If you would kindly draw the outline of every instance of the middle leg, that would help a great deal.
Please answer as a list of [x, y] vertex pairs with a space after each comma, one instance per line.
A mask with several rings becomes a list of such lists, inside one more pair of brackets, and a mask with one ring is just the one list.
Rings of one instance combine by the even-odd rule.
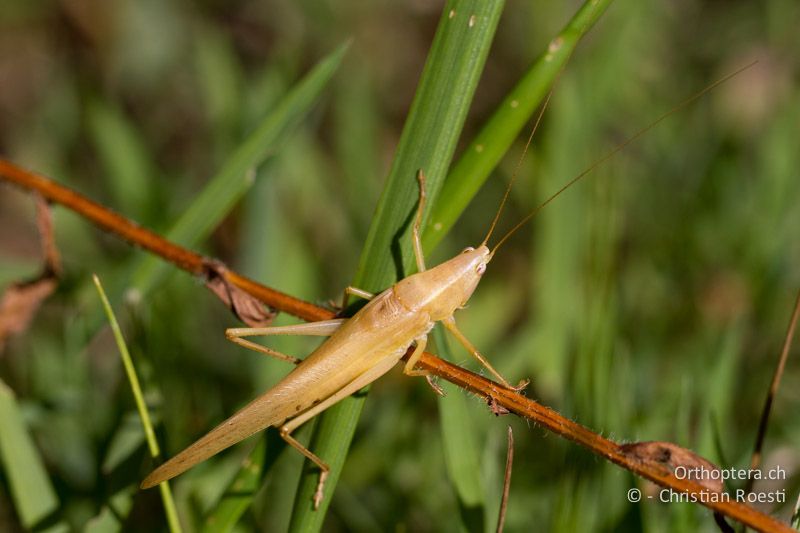
[[230, 328], [226, 330], [226, 338], [230, 341], [244, 347], [297, 365], [302, 360], [246, 339], [243, 337], [256, 336], [287, 335], [331, 336], [341, 325], [346, 319], [333, 319], [322, 321], [312, 322], [287, 326], [278, 326], [258, 328]]
[[351, 286], [345, 288], [342, 301], [340, 308], [339, 307], [340, 311], [346, 309], [348, 304], [349, 296], [355, 296], [359, 297], [368, 301], [374, 298], [374, 294], [364, 290]]
[[433, 380], [431, 373], [426, 370], [416, 369], [414, 368], [424, 352], [427, 342], [427, 334], [415, 340], [415, 348], [411, 355], [407, 361], [403, 371], [407, 376], [424, 376], [426, 379], [430, 387], [440, 396], [445, 396], [444, 390], [437, 384]]

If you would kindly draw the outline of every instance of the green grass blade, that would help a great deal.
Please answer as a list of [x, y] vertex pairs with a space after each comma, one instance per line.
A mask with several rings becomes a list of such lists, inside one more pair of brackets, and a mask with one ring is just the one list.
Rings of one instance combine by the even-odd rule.
[[266, 455], [266, 439], [261, 438], [256, 446], [243, 463], [241, 468], [228, 486], [222, 498], [213, 511], [208, 514], [204, 522], [203, 531], [207, 533], [218, 533], [232, 531], [244, 512], [249, 508], [257, 491], [261, 488], [262, 472]]
[[26, 529], [30, 529], [55, 512], [59, 506], [59, 501], [45, 469], [43, 462], [27, 429], [13, 391], [0, 379], [0, 453], [0, 457], [5, 479], [11, 494], [17, 514], [21, 523]]
[[242, 90], [243, 72], [235, 52], [225, 34], [212, 26], [203, 25], [199, 28], [196, 49], [196, 63], [195, 67], [200, 88], [203, 96], [204, 112], [210, 124], [214, 124], [213, 131], [217, 150], [229, 148], [231, 141], [236, 142], [235, 132], [239, 122], [239, 114], [242, 107]]
[[426, 251], [432, 250], [448, 232], [504, 155], [552, 86], [562, 68], [583, 36], [601, 16], [612, 0], [587, 0], [557, 36], [551, 40], [548, 48], [535, 61], [522, 78], [509, 93], [466, 149], [447, 177], [441, 193], [448, 201], [437, 203], [432, 209], [429, 222], [423, 235], [423, 246]]
[[[481, 455], [475, 432], [476, 426], [470, 415], [470, 410], [467, 405], [467, 398], [460, 389], [448, 383], [441, 383], [446, 395], [438, 399], [440, 422], [446, 469], [458, 495], [461, 513], [462, 523], [467, 531], [480, 532], [485, 530], [486, 512], [485, 492], [481, 476]], [[440, 324], [431, 332], [439, 355], [449, 360], [453, 361], [444, 330]]]
[[[109, 442], [101, 468], [103, 472], [112, 472], [138, 451], [145, 442], [146, 436], [142, 428], [140, 420], [138, 415], [132, 412], [127, 412], [120, 420], [117, 425], [116, 429]], [[158, 422], [156, 419], [156, 426]]]
[[337, 88], [334, 109], [335, 133], [334, 140], [337, 157], [342, 163], [347, 206], [352, 218], [352, 231], [360, 244], [365, 237], [373, 212], [373, 208], [380, 192], [380, 183], [374, 178], [382, 172], [380, 164], [379, 129], [381, 117], [374, 86], [374, 80], [360, 68], [348, 68], [347, 72], [337, 78]]
[[[160, 453], [159, 447], [134, 365], [117, 320], [103, 288], [98, 277], [94, 274], [93, 279], [101, 300], [115, 339], [132, 391], [145, 434], [149, 450], [152, 457], [157, 457]], [[175, 532], [182, 531], [178, 517], [176, 508], [168, 482], [164, 481], [159, 486], [170, 531]]]
[[[348, 47], [346, 42], [324, 59], [285, 96], [272, 112], [266, 116], [244, 142], [240, 145], [178, 220], [165, 235], [169, 240], [182, 245], [191, 247], [206, 237], [215, 228], [250, 187], [253, 180], [253, 169], [262, 163], [272, 152], [285, 135], [306, 116], [337, 69]], [[172, 268], [155, 257], [146, 257], [139, 264], [133, 276], [133, 285], [146, 293]]]
[[[449, 1], [444, 9], [398, 148], [389, 176], [373, 219], [354, 284], [359, 287], [374, 291], [384, 288], [398, 278], [400, 269], [407, 273], [414, 262], [411, 250], [409, 225], [418, 196], [415, 172], [423, 168], [427, 175], [429, 200], [433, 203], [448, 168], [503, 7], [503, 1], [465, 1]], [[325, 488], [326, 495], [319, 510], [313, 511], [311, 501], [317, 482], [318, 471], [309, 469], [304, 475], [297, 493], [290, 530], [308, 532], [319, 531], [341, 470], [364, 400], [363, 396], [345, 399], [320, 417], [310, 448], [332, 467]]]
[[115, 204], [123, 212], [139, 221], [146, 222], [152, 213], [148, 212], [149, 195], [152, 191], [157, 174], [146, 144], [139, 133], [125, 116], [121, 110], [110, 103], [98, 100], [90, 103], [87, 112], [87, 123], [95, 149], [103, 167], [104, 181], [112, 190]]
[[[497, 18], [502, 9], [502, 2], [481, 3], [464, 1], [447, 3], [443, 16], [402, 134], [392, 167], [377, 208], [361, 258], [355, 284], [368, 290], [379, 290], [412, 271], [414, 263], [410, 237], [411, 223], [419, 193], [418, 186], [414, 178], [417, 170], [422, 169], [426, 174], [428, 185], [428, 211], [434, 205], [448, 168], [496, 27]], [[398, 266], [398, 254], [403, 259]], [[398, 243], [397, 234], [403, 234]]]
[[83, 529], [84, 533], [95, 533], [118, 532], [122, 530], [123, 526], [123, 518], [127, 517], [133, 507], [135, 494], [139, 487], [128, 486], [116, 494], [110, 497], [98, 514], [87, 522]]

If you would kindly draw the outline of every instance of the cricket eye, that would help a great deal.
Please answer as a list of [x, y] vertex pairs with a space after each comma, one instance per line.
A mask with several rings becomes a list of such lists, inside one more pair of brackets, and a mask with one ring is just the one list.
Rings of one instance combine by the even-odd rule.
[[487, 266], [485, 263], [482, 263], [477, 266], [476, 271], [478, 275], [482, 275], [485, 273]]
[[467, 247], [461, 252], [462, 254], [467, 253], [475, 250], [474, 249], [473, 247]]

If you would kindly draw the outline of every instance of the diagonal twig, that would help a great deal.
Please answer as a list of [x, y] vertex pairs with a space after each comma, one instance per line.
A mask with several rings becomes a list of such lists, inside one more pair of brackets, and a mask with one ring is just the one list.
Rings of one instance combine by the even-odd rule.
[[[677, 477], [669, 467], [662, 462], [633, 452], [631, 445], [623, 445], [606, 438], [513, 390], [425, 352], [418, 363], [420, 367], [519, 416], [529, 419], [549, 430], [588, 449], [601, 457], [661, 486], [674, 491], [691, 495], [697, 503], [760, 531], [792, 532], [788, 525], [741, 502], [714, 491], [696, 481]], [[62, 204], [101, 227], [157, 255], [192, 274], [205, 276], [208, 259], [173, 243], [71, 190], [47, 178], [29, 172], [7, 161], [0, 159], [0, 178], [40, 194], [50, 201]], [[227, 281], [258, 299], [270, 307], [308, 321], [326, 320], [335, 316], [332, 311], [295, 298], [227, 269], [221, 269], [220, 273]]]

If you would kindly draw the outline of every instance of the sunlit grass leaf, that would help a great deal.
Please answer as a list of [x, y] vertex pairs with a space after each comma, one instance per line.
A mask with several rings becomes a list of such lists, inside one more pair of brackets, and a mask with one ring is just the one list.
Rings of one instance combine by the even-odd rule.
[[143, 223], [149, 220], [150, 195], [153, 191], [154, 181], [159, 178], [147, 147], [140, 134], [119, 108], [108, 102], [98, 100], [90, 102], [87, 111], [87, 125], [103, 168], [104, 181], [111, 189], [115, 205], [122, 212]]
[[203, 94], [204, 113], [213, 127], [213, 131], [217, 140], [218, 148], [227, 148], [226, 144], [230, 141], [237, 125], [238, 113], [241, 107], [241, 95], [242, 70], [230, 41], [216, 28], [203, 26], [198, 29], [199, 35], [196, 57], [196, 67], [198, 80]]
[[262, 477], [262, 468], [264, 464], [266, 452], [266, 440], [262, 438], [245, 460], [242, 466], [227, 488], [220, 501], [213, 510], [206, 516], [202, 530], [207, 533], [231, 532], [241, 517], [251, 505], [256, 492], [261, 485]]
[[[447, 395], [438, 399], [440, 422], [445, 460], [448, 474], [454, 485], [459, 499], [462, 523], [466, 530], [472, 532], [480, 532], [485, 530], [486, 513], [484, 496], [485, 492], [481, 476], [481, 459], [482, 455], [466, 398], [458, 388], [449, 384], [441, 384]], [[432, 333], [438, 354], [445, 359], [453, 360], [444, 328], [437, 324]]]
[[110, 497], [97, 516], [88, 521], [83, 530], [87, 533], [96, 533], [117, 532], [122, 530], [125, 518], [128, 516], [133, 506], [133, 501], [136, 491], [136, 487], [129, 487], [120, 491], [116, 494]]
[[444, 237], [497, 165], [545, 97], [580, 40], [600, 17], [612, 0], [587, 0], [559, 34], [551, 41], [549, 46], [528, 69], [513, 89], [509, 92], [483, 127], [450, 170], [441, 192], [446, 201], [436, 203], [431, 212], [430, 221], [423, 235], [423, 248], [429, 252]]
[[[337, 69], [349, 45], [343, 44], [323, 60], [300, 81], [257, 126], [254, 130], [236, 149], [182, 215], [166, 233], [166, 238], [181, 245], [192, 247], [209, 235], [252, 184], [254, 177], [254, 169], [273, 153], [280, 141], [306, 116]], [[171, 267], [155, 257], [146, 257], [138, 265], [132, 279], [132, 285], [146, 294], [162, 276], [170, 271]]]
[[59, 506], [59, 501], [48, 475], [41, 457], [27, 429], [13, 391], [0, 379], [0, 455], [4, 476], [21, 523], [25, 528], [32, 528], [56, 512]]
[[126, 460], [140, 448], [145, 442], [145, 435], [141, 425], [141, 421], [137, 414], [133, 412], [129, 412], [122, 417], [114, 434], [111, 439], [101, 467], [103, 472], [110, 472]]
[[[152, 457], [158, 457], [160, 453], [154, 430], [135, 368], [120, 327], [109, 301], [98, 277], [94, 275], [93, 279], [113, 333], [131, 388], [144, 431], [149, 451]], [[174, 533], [178, 533], [182, 530], [173, 498], [168, 481], [159, 484], [159, 489], [164, 505], [169, 530]]]
[[[502, 10], [503, 2], [449, 1], [445, 7], [409, 113], [390, 173], [373, 220], [354, 283], [358, 287], [373, 291], [383, 289], [403, 274], [408, 274], [413, 263], [408, 227], [419, 193], [415, 177], [417, 170], [423, 169], [428, 179], [428, 194], [433, 203], [449, 165]], [[351, 397], [339, 403], [321, 416], [310, 446], [332, 468], [325, 489], [325, 498], [318, 512], [312, 509], [312, 497], [317, 483], [318, 473], [315, 469], [306, 471], [299, 487], [290, 530], [307, 532], [319, 530], [334, 492], [364, 399]], [[405, 232], [405, 236], [398, 241], [398, 236]]]

